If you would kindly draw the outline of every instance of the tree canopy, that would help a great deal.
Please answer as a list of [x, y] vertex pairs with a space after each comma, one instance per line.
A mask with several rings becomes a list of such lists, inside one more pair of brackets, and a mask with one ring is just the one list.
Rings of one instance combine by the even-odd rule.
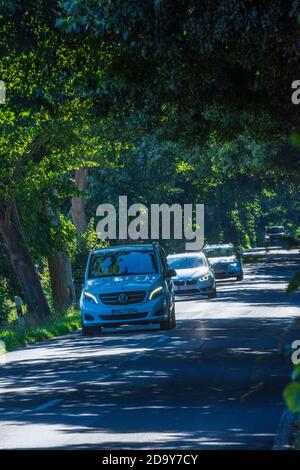
[[[25, 288], [39, 283], [34, 264], [41, 266], [40, 276], [52, 265], [55, 256], [79, 271], [83, 270], [85, 252], [94, 236], [96, 207], [102, 202], [117, 202], [118, 195], [126, 194], [131, 202], [204, 203], [206, 208], [206, 236], [208, 241], [232, 241], [241, 247], [261, 243], [265, 224], [285, 223], [295, 235], [299, 226], [299, 114], [300, 108], [291, 102], [291, 83], [296, 80], [299, 61], [299, 1], [218, 0], [214, 2], [186, 0], [61, 0], [0, 1], [0, 79], [6, 83], [7, 97], [5, 105], [0, 105], [0, 232], [6, 249], [3, 276], [14, 289], [18, 278], [29, 310], [46, 311], [45, 302], [39, 303], [42, 293], [41, 289], [34, 293]], [[81, 199], [80, 207], [87, 222], [86, 228], [78, 233], [70, 208], [74, 197]], [[18, 227], [14, 246], [10, 243], [13, 227]], [[15, 278], [7, 268], [9, 258], [15, 271]], [[80, 170], [86, 180], [77, 185]], [[31, 281], [25, 275], [32, 271]], [[168, 248], [181, 248], [176, 243]], [[73, 277], [69, 268], [69, 283]]]

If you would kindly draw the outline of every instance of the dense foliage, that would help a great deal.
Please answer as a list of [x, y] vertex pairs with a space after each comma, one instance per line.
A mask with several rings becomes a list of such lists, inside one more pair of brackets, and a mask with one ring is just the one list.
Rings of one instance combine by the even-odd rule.
[[[49, 302], [48, 268], [55, 256], [64, 253], [72, 262], [76, 275], [82, 271], [87, 250], [95, 240], [93, 228], [97, 205], [103, 202], [117, 203], [118, 195], [127, 195], [129, 203], [204, 203], [206, 208], [206, 239], [211, 242], [230, 241], [247, 248], [262, 243], [265, 225], [284, 224], [294, 236], [299, 228], [299, 151], [296, 145], [300, 108], [291, 103], [291, 84], [294, 80], [299, 58], [297, 16], [299, 12], [299, 1], [215, 1], [213, 9], [210, 1], [164, 0], [113, 1], [106, 0], [0, 1], [0, 77], [7, 87], [7, 103], [0, 106], [0, 212], [2, 277], [10, 297], [23, 291], [29, 312], [34, 306], [29, 303], [26, 286], [29, 282], [20, 267], [24, 259], [30, 268], [31, 261], [40, 268], [39, 276]], [[70, 208], [74, 196], [83, 200], [85, 228], [79, 231]], [[12, 238], [7, 229], [18, 225], [19, 242], [25, 250], [19, 262], [15, 264], [15, 247], [6, 242]], [[88, 167], [87, 179], [82, 188], [76, 184], [77, 171]], [[181, 249], [181, 244], [169, 243], [167, 249]], [[41, 293], [36, 290], [36, 307]]]

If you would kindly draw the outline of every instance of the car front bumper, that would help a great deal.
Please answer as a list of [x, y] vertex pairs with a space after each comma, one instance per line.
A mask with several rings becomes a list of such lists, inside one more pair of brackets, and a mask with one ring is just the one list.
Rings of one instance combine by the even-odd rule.
[[265, 239], [265, 244], [269, 246], [275, 246], [273, 247], [282, 246], [284, 243], [285, 239], [286, 238], [282, 236], [282, 237], [275, 236], [267, 239]]
[[213, 279], [210, 279], [206, 281], [198, 281], [196, 284], [190, 285], [185, 284], [184, 286], [178, 286], [174, 285], [174, 294], [176, 299], [184, 297], [203, 296], [207, 296], [213, 293], [213, 292], [215, 288], [215, 283]]
[[98, 326], [105, 327], [118, 326], [128, 324], [142, 324], [159, 323], [168, 319], [169, 313], [169, 308], [167, 298], [162, 295], [152, 300], [147, 300], [138, 304], [132, 304], [128, 306], [112, 305], [108, 306], [102, 303], [96, 304], [89, 302], [85, 300], [81, 301], [81, 310], [82, 324], [85, 326]]
[[237, 277], [242, 275], [242, 271], [241, 267], [235, 267], [237, 268], [231, 267], [229, 267], [225, 270], [219, 270], [221, 271], [215, 270], [215, 278], [218, 279], [223, 279]]

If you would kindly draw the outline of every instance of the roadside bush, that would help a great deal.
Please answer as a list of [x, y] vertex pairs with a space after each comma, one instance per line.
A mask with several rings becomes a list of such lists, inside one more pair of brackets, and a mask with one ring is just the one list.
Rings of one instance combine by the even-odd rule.
[[7, 285], [7, 281], [4, 277], [0, 278], [0, 326], [4, 325], [9, 322], [10, 316], [12, 312], [12, 307], [7, 296], [8, 287]]
[[39, 275], [41, 283], [42, 287], [42, 288], [46, 297], [48, 304], [52, 312], [54, 307], [53, 302], [51, 284], [50, 275], [47, 261], [46, 259], [42, 259], [41, 268], [40, 266]]
[[292, 382], [291, 382], [285, 387], [284, 392], [284, 398], [290, 410], [294, 413], [300, 413], [300, 381], [299, 383], [300, 375], [300, 365], [296, 365], [298, 366], [295, 366], [292, 375]]

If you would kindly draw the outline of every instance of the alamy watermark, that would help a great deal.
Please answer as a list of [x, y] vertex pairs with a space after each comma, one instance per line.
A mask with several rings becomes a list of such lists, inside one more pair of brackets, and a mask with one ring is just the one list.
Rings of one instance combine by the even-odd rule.
[[295, 80], [294, 82], [293, 80], [291, 87], [294, 91], [291, 96], [291, 100], [294, 105], [296, 105], [300, 104], [300, 80]]
[[293, 352], [291, 356], [291, 360], [294, 366], [295, 365], [299, 365], [300, 363], [300, 340], [295, 340], [294, 342], [293, 340], [292, 346], [291, 346], [294, 351]]
[[99, 205], [96, 212], [96, 216], [102, 218], [97, 224], [96, 230], [98, 238], [105, 240], [160, 240], [158, 239], [168, 240], [172, 239], [179, 240], [185, 240], [185, 247], [187, 251], [198, 251], [202, 249], [204, 242], [204, 204], [184, 204], [183, 206], [179, 204], [174, 204], [170, 206], [166, 204], [151, 204], [149, 209], [146, 205], [139, 203], [134, 203], [128, 207], [127, 196], [119, 196], [118, 212], [114, 205], [106, 203]]
[[0, 104], [5, 104], [6, 100], [6, 87], [4, 81], [0, 80]]

